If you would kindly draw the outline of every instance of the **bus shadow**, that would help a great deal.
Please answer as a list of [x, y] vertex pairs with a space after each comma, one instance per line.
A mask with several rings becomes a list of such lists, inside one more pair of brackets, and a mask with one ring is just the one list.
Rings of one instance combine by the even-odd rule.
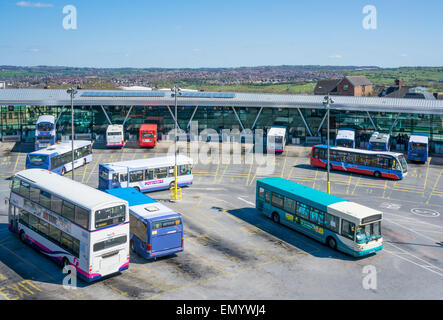
[[[277, 224], [254, 208], [248, 207], [243, 208], [227, 210], [228, 213], [256, 227], [265, 233], [258, 232], [256, 235], [264, 238], [269, 241], [272, 241], [272, 237], [279, 239], [293, 246], [299, 250], [317, 258], [327, 258], [345, 261], [358, 261], [366, 257], [357, 258], [334, 250], [328, 247], [323, 243], [294, 230], [282, 224]], [[222, 211], [222, 208], [212, 207], [215, 210]], [[373, 255], [369, 255], [365, 258], [372, 256]]]
[[[8, 277], [10, 281], [17, 281], [28, 280], [51, 284], [62, 285], [64, 280], [68, 275], [63, 273], [62, 269], [51, 259], [31, 246], [20, 241], [18, 235], [9, 231], [8, 224], [0, 223], [0, 263], [4, 265], [0, 271], [4, 276]], [[78, 278], [76, 286], [80, 288], [87, 287], [91, 284]], [[11, 272], [2, 272], [4, 267], [13, 271]], [[12, 273], [16, 273], [12, 278], [7, 276]], [[17, 277], [22, 279], [13, 279]]]
[[34, 149], [34, 145], [33, 143], [17, 142], [16, 142], [10, 151], [10, 152], [17, 153], [29, 153], [35, 151]]

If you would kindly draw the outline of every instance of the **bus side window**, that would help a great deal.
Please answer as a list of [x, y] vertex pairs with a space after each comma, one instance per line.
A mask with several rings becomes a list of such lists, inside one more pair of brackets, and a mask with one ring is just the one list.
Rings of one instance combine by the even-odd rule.
[[263, 188], [261, 187], [259, 187], [258, 197], [262, 199], [264, 199], [264, 193], [265, 193]]
[[119, 175], [120, 181], [121, 182], [127, 182], [127, 174], [121, 174]]
[[270, 192], [265, 192], [265, 199], [266, 203], [270, 203]]
[[119, 181], [119, 175], [118, 173], [114, 173], [112, 176], [112, 183], [118, 183]]
[[148, 180], [153, 180], [154, 178], [154, 170], [152, 169], [149, 169], [145, 170], [145, 179]]
[[354, 240], [355, 227], [354, 223], [352, 223], [348, 221], [343, 219], [342, 222], [342, 229], [341, 234], [345, 237], [350, 238], [348, 239]]
[[12, 191], [16, 193], [19, 193], [20, 185], [20, 180], [16, 178], [13, 180], [12, 187]]

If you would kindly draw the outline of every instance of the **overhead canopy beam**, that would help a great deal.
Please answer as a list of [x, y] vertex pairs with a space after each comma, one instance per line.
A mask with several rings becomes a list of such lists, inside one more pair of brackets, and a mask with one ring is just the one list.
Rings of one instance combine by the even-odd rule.
[[171, 110], [170, 106], [168, 105], [167, 107], [170, 113], [172, 118], [173, 118], [174, 122], [175, 123], [177, 124], [177, 128], [180, 129], [181, 129], [179, 125], [178, 120], [177, 121], [172, 111]]
[[366, 111], [367, 114], [373, 126], [375, 131], [377, 131], [377, 128], [369, 112], [370, 111]]
[[312, 137], [313, 136], [309, 127], [300, 109], [301, 108], [297, 108], [297, 110], [298, 110], [303, 122], [305, 124], [306, 130], [307, 128], [309, 135]]
[[198, 108], [198, 106], [196, 106], [187, 125], [187, 128], [189, 128], [191, 123]]
[[263, 109], [263, 107], [261, 107], [257, 115], [253, 124], [251, 128], [251, 130], [254, 130], [256, 123], [258, 120]]
[[400, 113], [398, 113], [393, 124], [392, 125], [389, 131], [389, 134], [391, 134], [391, 133], [398, 121], [398, 120]]
[[124, 126], [132, 110], [133, 106], [131, 105], [129, 110], [123, 122], [123, 126]]
[[327, 117], [328, 113], [329, 112], [326, 112], [322, 120], [316, 133], [317, 135], [319, 134], [324, 123]]
[[65, 109], [65, 106], [63, 106], [62, 109], [58, 115], [56, 120], [55, 123], [56, 124], [57, 124], [61, 116]]
[[232, 107], [232, 108], [239, 123], [243, 131], [245, 130], [243, 125], [234, 107]]
[[103, 106], [104, 105], [101, 105], [101, 109], [102, 109], [110, 125], [112, 125], [112, 123]]

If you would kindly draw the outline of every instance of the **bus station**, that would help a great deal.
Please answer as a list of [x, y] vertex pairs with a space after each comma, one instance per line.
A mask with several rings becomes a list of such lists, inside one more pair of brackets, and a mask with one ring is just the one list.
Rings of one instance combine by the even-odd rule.
[[[71, 149], [71, 102], [66, 90], [0, 89], [2, 141], [0, 145], [0, 300], [27, 299], [124, 299], [431, 299], [441, 297], [441, 279], [443, 275], [443, 177], [443, 101], [427, 100], [336, 96], [330, 108], [330, 148], [326, 147], [328, 122], [323, 96], [236, 93], [184, 92], [175, 98], [169, 91], [134, 91], [78, 90], [73, 101], [75, 151]], [[53, 115], [57, 142], [41, 150], [35, 148], [36, 120], [43, 115]], [[77, 291], [63, 288], [64, 275], [57, 263], [81, 269], [88, 280], [77, 280]], [[256, 147], [263, 141], [264, 158], [272, 162], [272, 171], [263, 170], [269, 163], [247, 162], [250, 142]], [[373, 132], [389, 134], [389, 151], [368, 149]], [[211, 161], [195, 161], [189, 151], [195, 141]], [[366, 288], [363, 283], [368, 269], [377, 271], [377, 287]], [[174, 131], [177, 122], [178, 146], [184, 147], [185, 153], [175, 154]], [[223, 131], [244, 133], [244, 140], [225, 136]], [[181, 199], [172, 201], [173, 188], [180, 188]], [[256, 137], [258, 130], [263, 130], [266, 136], [259, 142]], [[21, 293], [13, 289], [20, 285], [29, 288]], [[355, 132], [339, 135], [340, 129]], [[191, 129], [195, 123], [198, 127], [194, 136]], [[336, 135], [346, 141], [337, 144]], [[245, 136], [252, 131], [252, 141]], [[232, 147], [222, 154], [225, 145]]]

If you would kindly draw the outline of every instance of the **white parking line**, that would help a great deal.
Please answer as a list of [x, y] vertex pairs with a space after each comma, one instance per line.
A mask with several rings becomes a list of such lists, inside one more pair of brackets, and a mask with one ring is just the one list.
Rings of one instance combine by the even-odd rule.
[[246, 203], [254, 207], [255, 207], [255, 204], [240, 197], [237, 198], [240, 200], [241, 200]]

